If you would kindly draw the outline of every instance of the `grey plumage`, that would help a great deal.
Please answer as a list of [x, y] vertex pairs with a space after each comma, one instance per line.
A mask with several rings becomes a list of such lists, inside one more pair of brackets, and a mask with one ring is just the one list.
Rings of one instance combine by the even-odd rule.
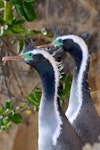
[[22, 53], [22, 57], [25, 57], [25, 62], [27, 63], [36, 69], [41, 79], [42, 85], [42, 94], [40, 106], [39, 115], [39, 127], [38, 125], [39, 131], [39, 140], [38, 142], [39, 150], [81, 150], [82, 146], [82, 144], [79, 139], [76, 133], [70, 124], [65, 115], [62, 111], [57, 100], [57, 91], [59, 79], [58, 73], [58, 69], [56, 65], [56, 63], [53, 57], [47, 52], [43, 50], [35, 49], [34, 50], [26, 52], [27, 53]]

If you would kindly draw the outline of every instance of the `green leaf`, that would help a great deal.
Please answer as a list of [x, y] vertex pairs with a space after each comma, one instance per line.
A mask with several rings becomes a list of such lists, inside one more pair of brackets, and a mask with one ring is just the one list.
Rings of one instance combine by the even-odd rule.
[[22, 50], [24, 45], [24, 41], [22, 40], [18, 40], [17, 52], [20, 53]]
[[26, 109], [28, 104], [26, 102], [24, 105], [18, 106], [17, 105], [16, 110], [19, 110]]
[[11, 110], [8, 114], [9, 119], [10, 118], [14, 116], [15, 112], [15, 110]]
[[4, 25], [6, 26], [1, 26], [1, 29], [0, 36], [4, 36], [12, 34], [12, 32], [9, 27], [8, 25]]
[[4, 110], [1, 106], [0, 109], [0, 114], [3, 114]]
[[33, 6], [29, 3], [25, 2], [23, 3], [24, 15], [25, 19], [30, 22], [34, 20], [36, 17], [36, 16]]
[[6, 109], [12, 109], [13, 105], [12, 106], [12, 101], [11, 100], [7, 100], [5, 105]]
[[26, 96], [26, 97], [30, 103], [36, 106], [40, 105], [38, 104], [40, 103], [36, 102], [33, 96], [34, 95], [29, 95], [31, 96]]
[[4, 15], [0, 15], [0, 24], [3, 24], [4, 23], [3, 16]]
[[31, 31], [35, 34], [41, 34], [41, 31], [37, 30], [33, 30]]
[[8, 2], [8, 1], [12, 1], [10, 0], [4, 0]]
[[34, 106], [34, 111], [39, 111], [39, 106]]
[[12, 32], [16, 33], [20, 33], [18, 34], [23, 33], [26, 31], [24, 27], [20, 25], [12, 25], [14, 26], [9, 26], [9, 28]]
[[32, 3], [33, 2], [34, 3], [38, 0], [24, 0], [25, 2]]
[[15, 7], [17, 13], [19, 17], [23, 17], [24, 15], [23, 5], [23, 1], [21, 0], [12, 0]]
[[17, 113], [15, 114], [11, 117], [11, 119], [13, 122], [19, 124], [17, 123], [22, 123], [23, 119], [21, 115]]
[[4, 8], [4, 4], [3, 0], [0, 0], [0, 8]]
[[3, 123], [5, 126], [8, 122], [8, 117], [4, 117], [3, 119]]
[[11, 1], [6, 1], [5, 3], [4, 16], [4, 21], [9, 24], [11, 24], [13, 20], [13, 16], [12, 9], [13, 6]]
[[33, 105], [34, 105], [34, 111], [38, 111], [39, 109], [40, 101], [41, 95], [42, 93], [40, 88], [36, 88], [33, 92], [32, 90], [32, 93], [26, 96], [27, 100]]
[[6, 129], [12, 128], [11, 127], [11, 122], [8, 122], [6, 125]]
[[23, 19], [20, 18], [13, 20], [12, 24], [15, 25], [20, 25], [24, 23], [26, 21]]
[[71, 85], [71, 76], [67, 75], [66, 76], [65, 72], [60, 80], [61, 86], [58, 91], [60, 98], [63, 100], [67, 98], [69, 98], [69, 96]]

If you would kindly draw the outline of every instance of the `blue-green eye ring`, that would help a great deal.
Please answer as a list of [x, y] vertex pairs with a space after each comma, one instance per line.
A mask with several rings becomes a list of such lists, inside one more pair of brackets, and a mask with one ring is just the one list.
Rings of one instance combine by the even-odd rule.
[[63, 46], [63, 42], [62, 39], [57, 39], [55, 40], [51, 43], [55, 46]]
[[33, 56], [32, 58], [33, 54], [31, 52], [27, 52], [21, 55], [28, 60], [33, 60]]
[[31, 53], [29, 53], [29, 56], [32, 57], [34, 55]]
[[58, 39], [59, 43], [62, 43], [62, 39]]

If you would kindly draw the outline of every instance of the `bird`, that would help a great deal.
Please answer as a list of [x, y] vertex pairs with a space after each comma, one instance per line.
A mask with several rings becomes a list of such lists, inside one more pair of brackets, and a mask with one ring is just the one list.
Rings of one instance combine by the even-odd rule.
[[64, 53], [69, 53], [72, 57], [74, 61], [74, 71], [73, 78], [71, 86], [69, 101], [68, 107], [66, 111], [66, 115], [68, 119], [80, 138], [83, 144], [90, 143], [92, 144], [99, 141], [100, 129], [100, 118], [98, 115], [92, 99], [90, 94], [90, 90], [88, 82], [88, 78], [89, 66], [90, 58], [88, 50], [88, 47], [84, 39], [77, 35], [71, 34], [67, 35], [62, 35], [57, 37], [52, 41], [51, 46], [49, 45], [49, 46], [46, 45], [46, 47], [52, 47], [52, 46], [59, 47], [57, 48], [62, 47], [64, 51]]
[[30, 50], [26, 49], [30, 47], [31, 46], [27, 46], [27, 48], [18, 56], [13, 57], [7, 56], [3, 58], [3, 62], [5, 60], [19, 60], [24, 62], [34, 68], [38, 73], [41, 80], [42, 88], [42, 94], [41, 98], [39, 111], [38, 118], [38, 150], [81, 150], [82, 148], [82, 143], [79, 138], [75, 131], [69, 122], [67, 118], [61, 108], [59, 104], [58, 95], [59, 76], [59, 72], [56, 61], [52, 55], [44, 49], [35, 48]]

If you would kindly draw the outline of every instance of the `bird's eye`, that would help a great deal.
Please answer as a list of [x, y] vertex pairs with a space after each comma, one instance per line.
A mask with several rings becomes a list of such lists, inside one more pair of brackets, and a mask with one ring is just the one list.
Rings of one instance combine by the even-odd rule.
[[62, 41], [62, 39], [57, 40], [61, 43]]
[[29, 56], [32, 57], [32, 53], [29, 53]]

